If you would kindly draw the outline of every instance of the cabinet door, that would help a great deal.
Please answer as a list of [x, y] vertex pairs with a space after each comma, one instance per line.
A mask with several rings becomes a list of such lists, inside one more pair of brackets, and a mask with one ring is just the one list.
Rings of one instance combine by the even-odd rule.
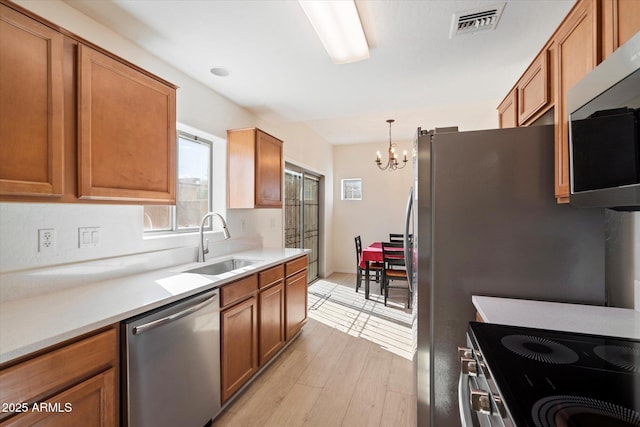
[[640, 30], [640, 1], [636, 0], [603, 0], [603, 7], [602, 21], [603, 31], [603, 56], [606, 57], [627, 41]]
[[289, 340], [300, 330], [306, 321], [307, 317], [307, 270], [305, 269], [291, 276], [286, 279], [286, 339]]
[[550, 101], [548, 57], [548, 53], [546, 49], [541, 52], [528, 69], [523, 76], [517, 87], [518, 115], [518, 125], [524, 125], [547, 107]]
[[284, 281], [280, 280], [277, 284], [260, 292], [259, 297], [259, 363], [261, 367], [281, 349], [285, 342], [285, 314]]
[[221, 398], [223, 403], [229, 399], [257, 370], [258, 366], [257, 360], [258, 352], [258, 329], [257, 298], [254, 296], [221, 312]]
[[63, 115], [63, 35], [15, 11], [4, 5], [0, 6], [0, 195], [63, 196], [63, 154], [64, 138]]
[[569, 202], [568, 115], [566, 100], [567, 92], [590, 71], [599, 63], [599, 41], [597, 21], [598, 2], [589, 0], [579, 1], [558, 31], [555, 46], [556, 61], [555, 114], [556, 131], [555, 140], [555, 193], [558, 203], [564, 203]]
[[282, 187], [283, 173], [282, 142], [274, 137], [258, 130], [256, 132], [256, 167], [255, 176], [256, 184], [255, 203], [256, 207], [282, 207]]
[[34, 426], [61, 427], [75, 426], [92, 427], [114, 427], [118, 425], [116, 398], [116, 380], [114, 368], [108, 370], [91, 378], [45, 401], [30, 404], [29, 411], [21, 414], [1, 424], [2, 427]]
[[498, 108], [499, 120], [499, 128], [507, 128], [516, 127], [518, 123], [517, 114], [517, 101], [516, 103], [517, 92], [514, 90], [507, 95]]
[[78, 129], [78, 190], [79, 198], [134, 201], [169, 204], [175, 203], [175, 161], [176, 141], [175, 118], [175, 89], [123, 63], [83, 45], [78, 45]]

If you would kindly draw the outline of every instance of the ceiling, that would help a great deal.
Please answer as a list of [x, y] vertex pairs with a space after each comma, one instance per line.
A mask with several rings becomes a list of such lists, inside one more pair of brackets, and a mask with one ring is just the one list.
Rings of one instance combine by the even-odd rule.
[[[272, 122], [302, 122], [333, 144], [389, 141], [387, 119], [396, 119], [392, 130], [393, 140], [410, 140], [418, 126], [426, 128], [464, 124], [461, 128], [473, 128], [480, 115], [486, 117], [488, 107], [497, 120], [496, 107], [541, 48], [576, 0], [508, 0], [496, 29], [449, 38], [453, 13], [494, 5], [501, 0], [425, 0], [419, 1], [355, 0], [370, 48], [371, 58], [360, 62], [338, 65], [332, 63], [297, 1], [289, 0], [238, 1], [208, 0], [64, 0], [70, 5], [229, 99]], [[212, 67], [224, 67], [231, 73], [226, 77], [213, 76], [209, 71]]]

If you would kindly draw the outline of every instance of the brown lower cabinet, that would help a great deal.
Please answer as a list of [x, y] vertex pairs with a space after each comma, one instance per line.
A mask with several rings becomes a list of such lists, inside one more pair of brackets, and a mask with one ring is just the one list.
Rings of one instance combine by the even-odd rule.
[[286, 278], [286, 339], [288, 340], [295, 336], [306, 322], [307, 318], [307, 271], [306, 269]]
[[298, 333], [307, 320], [307, 259], [306, 255], [270, 268], [221, 287], [221, 399], [223, 404], [227, 401], [248, 381]]
[[285, 303], [286, 309], [286, 340], [293, 338], [306, 322], [307, 318], [307, 270], [308, 260], [306, 255], [285, 263], [286, 285], [285, 295], [286, 299]]
[[237, 391], [257, 372], [258, 366], [257, 354], [258, 338], [258, 332], [257, 297], [254, 295], [243, 301], [221, 311], [221, 401], [225, 402]]
[[285, 299], [284, 266], [280, 265], [259, 273], [259, 285], [260, 289], [259, 298], [259, 365], [262, 366], [272, 358], [285, 344]]
[[53, 427], [62, 426], [84, 426], [107, 427], [117, 426], [119, 422], [118, 388], [119, 366], [118, 328], [114, 326], [82, 339], [40, 353], [36, 356], [14, 364], [10, 363], [0, 368], [0, 401], [3, 406], [0, 416], [0, 426], [19, 426], [44, 425]]

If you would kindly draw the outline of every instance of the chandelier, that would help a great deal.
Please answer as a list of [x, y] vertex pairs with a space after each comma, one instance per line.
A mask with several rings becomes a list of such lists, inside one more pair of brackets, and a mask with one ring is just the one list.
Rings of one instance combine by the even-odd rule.
[[386, 165], [382, 166], [381, 154], [378, 150], [375, 162], [378, 166], [380, 170], [387, 170], [392, 171], [404, 168], [407, 163], [407, 154], [406, 149], [403, 153], [403, 157], [402, 164], [400, 167], [397, 155], [395, 151], [396, 144], [391, 142], [391, 125], [394, 121], [393, 119], [389, 119], [385, 121], [389, 124], [389, 136], [388, 159]]

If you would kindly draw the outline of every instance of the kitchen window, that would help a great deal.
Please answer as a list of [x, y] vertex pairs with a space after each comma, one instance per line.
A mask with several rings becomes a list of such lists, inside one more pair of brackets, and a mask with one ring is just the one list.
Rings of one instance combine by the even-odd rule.
[[342, 186], [341, 199], [344, 200], [362, 200], [362, 180], [359, 178], [355, 178], [353, 179], [342, 179], [341, 182]]
[[201, 219], [205, 213], [211, 211], [211, 190], [212, 152], [213, 142], [209, 140], [178, 130], [177, 141], [178, 150], [177, 157], [177, 189], [175, 206], [163, 206], [149, 205], [144, 207], [144, 232], [165, 232], [194, 230], [200, 226]]

